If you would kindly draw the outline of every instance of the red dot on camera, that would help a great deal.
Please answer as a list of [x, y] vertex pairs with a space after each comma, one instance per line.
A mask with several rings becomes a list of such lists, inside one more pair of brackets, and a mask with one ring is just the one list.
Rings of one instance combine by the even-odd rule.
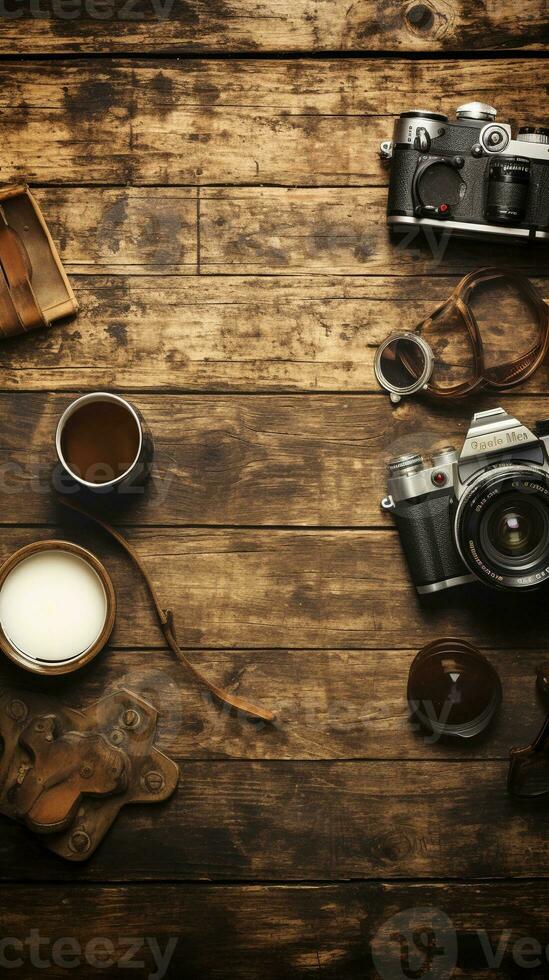
[[432, 475], [433, 483], [439, 486], [443, 486], [446, 482], [446, 474], [442, 472], [438, 472]]
[[440, 205], [439, 210], [442, 213], [446, 213], [448, 210], [448, 205], [444, 203]]

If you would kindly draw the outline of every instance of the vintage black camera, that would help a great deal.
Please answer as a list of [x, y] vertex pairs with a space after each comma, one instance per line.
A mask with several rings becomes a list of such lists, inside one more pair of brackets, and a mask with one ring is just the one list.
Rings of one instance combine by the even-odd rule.
[[392, 161], [388, 204], [388, 225], [395, 231], [405, 232], [414, 227], [444, 227], [453, 233], [471, 237], [494, 238], [509, 237], [522, 240], [549, 239], [549, 128], [527, 126], [519, 129], [517, 139], [513, 139], [510, 125], [496, 122], [497, 111], [492, 107], [476, 101], [458, 108], [455, 122], [437, 112], [414, 110], [402, 113], [395, 123], [393, 140], [381, 143], [381, 157]]
[[537, 422], [536, 434], [500, 408], [475, 414], [460, 455], [452, 446], [432, 454], [432, 465], [426, 464], [420, 454], [410, 452], [389, 462], [388, 496], [382, 500], [381, 507], [394, 515], [413, 581], [419, 594], [428, 594], [476, 580], [501, 589], [532, 589], [549, 580], [549, 420]]

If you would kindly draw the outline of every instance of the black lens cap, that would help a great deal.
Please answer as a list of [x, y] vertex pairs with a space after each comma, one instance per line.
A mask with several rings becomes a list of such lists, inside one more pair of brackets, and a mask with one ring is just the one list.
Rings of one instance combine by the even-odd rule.
[[419, 652], [412, 664], [409, 677], [407, 697], [412, 713], [425, 729], [438, 736], [469, 738], [481, 734], [490, 724], [502, 701], [502, 689], [498, 674], [487, 658], [468, 642], [453, 638], [445, 638], [430, 643]]

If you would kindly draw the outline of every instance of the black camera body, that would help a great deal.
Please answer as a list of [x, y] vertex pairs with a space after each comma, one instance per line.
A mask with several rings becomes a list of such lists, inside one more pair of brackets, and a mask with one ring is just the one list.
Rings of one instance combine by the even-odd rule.
[[389, 461], [388, 495], [381, 502], [382, 508], [394, 516], [413, 582], [419, 594], [425, 595], [477, 580], [499, 589], [534, 589], [549, 580], [549, 420], [536, 423], [536, 434], [502, 409], [475, 414], [460, 455], [452, 446], [432, 454], [432, 465], [427, 464], [419, 453], [408, 453]]
[[390, 228], [401, 233], [408, 232], [415, 226], [424, 228], [443, 227], [453, 234], [494, 239], [549, 240], [549, 128], [522, 127], [514, 140], [509, 125], [496, 122], [497, 110], [477, 101], [457, 108], [457, 119], [451, 121], [442, 113], [420, 110], [402, 113], [395, 123], [393, 140], [382, 142], [380, 150], [382, 158], [392, 160], [387, 215]]

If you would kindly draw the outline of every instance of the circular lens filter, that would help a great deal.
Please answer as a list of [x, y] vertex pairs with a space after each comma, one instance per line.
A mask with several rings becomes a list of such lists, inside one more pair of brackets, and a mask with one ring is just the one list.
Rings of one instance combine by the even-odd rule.
[[433, 354], [428, 344], [420, 336], [410, 333], [393, 334], [381, 344], [376, 353], [374, 368], [377, 379], [381, 387], [392, 394], [399, 396], [415, 393], [425, 387], [432, 374], [434, 363]]
[[455, 638], [445, 638], [430, 643], [419, 652], [411, 666], [408, 685], [408, 700], [411, 711], [425, 729], [438, 736], [470, 738], [480, 734], [487, 728], [502, 702], [502, 691], [500, 679], [495, 669], [485, 657], [469, 643]]

